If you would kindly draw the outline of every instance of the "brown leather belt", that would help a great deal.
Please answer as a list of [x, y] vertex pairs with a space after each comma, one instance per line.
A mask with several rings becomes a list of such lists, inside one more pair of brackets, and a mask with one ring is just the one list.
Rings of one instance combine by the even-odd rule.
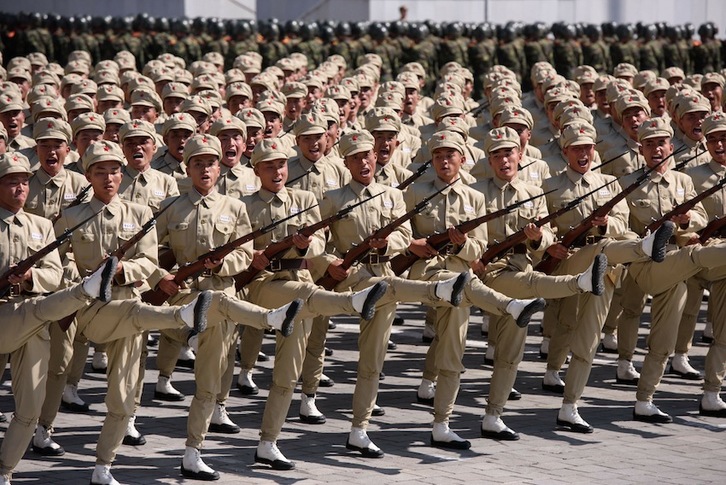
[[389, 256], [381, 255], [374, 253], [370, 253], [361, 260], [361, 264], [380, 264], [388, 262], [390, 260]]
[[573, 247], [577, 247], [579, 248], [583, 247], [587, 245], [594, 244], [606, 238], [604, 237], [606, 236], [589, 235], [584, 238], [578, 241], [573, 244]]
[[293, 270], [299, 270], [308, 269], [309, 265], [308, 260], [304, 259], [278, 259], [270, 262], [266, 269], [269, 271], [274, 272]]
[[521, 243], [515, 245], [506, 252], [503, 255], [503, 256], [515, 254], [526, 254], [528, 253], [528, 249], [526, 245], [527, 244]]

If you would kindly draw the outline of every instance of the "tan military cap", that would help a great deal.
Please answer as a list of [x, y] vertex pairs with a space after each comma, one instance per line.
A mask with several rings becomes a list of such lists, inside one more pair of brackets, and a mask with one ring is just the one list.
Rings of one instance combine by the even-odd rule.
[[98, 86], [110, 84], [115, 85], [120, 85], [120, 79], [117, 71], [107, 70], [101, 70], [95, 72], [93, 76], [93, 80], [97, 83]]
[[572, 99], [577, 97], [567, 89], [554, 88], [547, 91], [544, 97], [544, 102], [545, 106], [546, 106], [552, 103], [558, 103]]
[[71, 89], [71, 94], [85, 94], [90, 96], [94, 96], [97, 92], [98, 86], [93, 80], [87, 79], [83, 79], [82, 81], [73, 85]]
[[272, 91], [268, 90], [261, 93], [259, 97], [258, 103], [265, 101], [270, 100], [283, 105], [284, 106], [287, 102], [287, 98], [282, 92], [278, 91]]
[[627, 63], [621, 63], [614, 67], [613, 76], [617, 78], [627, 77], [634, 78], [638, 73], [637, 69], [634, 65]]
[[29, 61], [31, 65], [44, 66], [48, 65], [48, 60], [44, 53], [37, 52], [32, 52], [26, 56]]
[[121, 143], [128, 137], [149, 137], [156, 141], [156, 132], [154, 126], [150, 123], [144, 120], [133, 120], [121, 126], [119, 133], [119, 139]]
[[294, 60], [287, 58], [282, 58], [277, 61], [275, 65], [279, 68], [284, 72], [293, 72], [297, 71], [298, 67]]
[[681, 68], [677, 67], [668, 67], [663, 71], [662, 76], [670, 81], [670, 80], [674, 78], [678, 78], [682, 81], [686, 77], [684, 72]]
[[597, 134], [595, 128], [591, 125], [587, 123], [572, 123], [563, 129], [559, 141], [561, 148], [566, 148], [570, 146], [581, 145], [594, 145], [596, 142]]
[[222, 155], [221, 144], [219, 140], [216, 136], [206, 134], [204, 135], [194, 135], [185, 144], [183, 152], [183, 160], [185, 164], [188, 164], [192, 157], [200, 155], [210, 154], [216, 156], [219, 160]]
[[273, 90], [273, 91], [278, 89], [277, 79], [275, 77], [268, 74], [258, 74], [252, 78], [249, 84], [252, 86], [257, 85], [269, 90]]
[[134, 91], [142, 88], [154, 91], [155, 87], [153, 80], [148, 77], [141, 75], [129, 79], [128, 85], [128, 89], [133, 92]]
[[45, 139], [62, 140], [68, 143], [70, 141], [72, 133], [72, 128], [67, 122], [61, 119], [51, 118], [40, 118], [33, 126], [33, 138], [37, 141]]
[[22, 110], [24, 109], [22, 98], [18, 94], [5, 92], [7, 93], [0, 95], [0, 113], [4, 113], [9, 111]]
[[280, 160], [282, 159], [287, 160], [289, 156], [284, 144], [278, 138], [273, 138], [269, 139], [263, 139], [256, 145], [251, 155], [250, 162], [254, 167], [258, 163], [274, 160]]
[[56, 75], [56, 74], [49, 70], [45, 69], [37, 72], [32, 75], [32, 79], [31, 84], [34, 86], [47, 85], [51, 85], [55, 87], [60, 87], [60, 77]]
[[293, 128], [293, 131], [296, 137], [306, 135], [321, 134], [326, 132], [328, 127], [327, 120], [318, 114], [309, 113], [307, 114], [303, 114], [295, 124]]
[[484, 149], [487, 154], [489, 154], [494, 151], [504, 148], [521, 148], [521, 144], [519, 136], [516, 131], [508, 127], [500, 127], [489, 131], [484, 142]]
[[30, 61], [25, 57], [13, 57], [8, 63], [6, 67], [9, 71], [10, 70], [16, 67], [21, 67], [29, 72], [32, 68]]
[[329, 123], [340, 123], [340, 111], [336, 102], [329, 98], [321, 98], [315, 102], [311, 110], [312, 113], [320, 115]]
[[640, 107], [648, 114], [650, 114], [650, 107], [647, 100], [638, 92], [633, 93], [629, 92], [618, 97], [615, 103], [616, 111], [620, 117], [626, 109], [633, 107]]
[[244, 122], [238, 118], [233, 116], [222, 116], [213, 123], [210, 128], [210, 133], [215, 136], [219, 136], [222, 131], [233, 130], [239, 131], [243, 137], [246, 137], [246, 126]]
[[266, 125], [266, 121], [263, 114], [258, 110], [254, 108], [243, 108], [235, 115], [243, 121], [248, 128], [253, 127], [265, 129]]
[[507, 96], [498, 96], [492, 98], [490, 102], [489, 108], [489, 112], [492, 117], [502, 113], [506, 109], [512, 107], [520, 106], [522, 104], [517, 97]]
[[557, 72], [552, 66], [548, 64], [547, 67], [543, 67], [539, 69], [533, 69], [533, 80], [535, 85], [543, 84], [548, 79], [557, 76]]
[[77, 116], [72, 122], [70, 126], [72, 130], [72, 136], [75, 137], [79, 131], [93, 129], [104, 132], [106, 128], [106, 124], [102, 115], [92, 112], [87, 113], [83, 113]]
[[[358, 91], [366, 87], [370, 88], [374, 87], [375, 82], [374, 78], [366, 74], [356, 74], [355, 79], [358, 84]], [[352, 93], [354, 91], [351, 89]], [[350, 86], [349, 87], [350, 90]]]
[[464, 114], [463, 100], [460, 96], [444, 95], [440, 95], [435, 101], [430, 110], [435, 120], [438, 120], [446, 116], [454, 115], [457, 116]]
[[227, 85], [238, 82], [245, 82], [246, 80], [244, 74], [241, 70], [236, 68], [233, 68], [228, 70], [224, 73], [225, 83]]
[[32, 104], [38, 99], [42, 97], [47, 97], [58, 98], [60, 94], [56, 86], [46, 84], [34, 86], [30, 89], [26, 97], [27, 104]]
[[367, 152], [373, 149], [375, 141], [372, 135], [368, 131], [363, 130], [359, 131], [354, 131], [346, 133], [341, 136], [339, 145], [341, 156], [345, 157], [354, 155], [363, 152]]
[[105, 140], [101, 140], [91, 144], [85, 152], [82, 158], [82, 164], [84, 172], [88, 172], [92, 165], [103, 162], [117, 162], [124, 167], [127, 163], [127, 162], [119, 144]]
[[410, 62], [401, 67], [400, 72], [410, 72], [414, 73], [418, 77], [424, 79], [426, 78], [426, 72], [424, 68], [420, 63], [416, 62]]
[[162, 104], [161, 100], [156, 92], [151, 90], [143, 89], [137, 89], [131, 93], [131, 106], [137, 105], [142, 106], [147, 106], [152, 107], [159, 111], [162, 109]]
[[686, 95], [684, 94], [678, 97], [675, 101], [677, 105], [676, 109], [677, 117], [680, 118], [687, 113], [694, 112], [705, 112], [710, 113], [711, 109], [710, 104], [708, 99], [700, 94], [696, 93], [691, 95]]
[[606, 97], [608, 102], [612, 104], [616, 101], [618, 97], [632, 90], [632, 86], [624, 80], [620, 79], [609, 83], [606, 89]]
[[365, 119], [365, 129], [372, 133], [376, 131], [389, 131], [399, 133], [401, 130], [401, 121], [399, 116], [391, 109], [380, 108], [376, 108], [367, 115]]
[[443, 118], [436, 128], [435, 132], [442, 131], [453, 131], [460, 134], [464, 138], [465, 142], [469, 136], [469, 130], [470, 128], [467, 122], [463, 118], [455, 117], [447, 117]]
[[695, 90], [700, 92], [701, 88], [701, 83], [703, 78], [703, 74], [693, 74], [688, 76], [683, 80], [683, 84], [691, 87]]
[[397, 81], [403, 85], [405, 89], [409, 89], [420, 90], [420, 85], [417, 76], [412, 72], [400, 72], [397, 77]]
[[401, 93], [394, 91], [389, 92], [380, 93], [376, 99], [375, 107], [384, 107], [393, 109], [399, 111], [403, 109], [404, 101], [404, 97]]
[[659, 78], [652, 79], [647, 82], [643, 88], [643, 94], [647, 97], [652, 93], [658, 91], [667, 91], [670, 86], [670, 84], [667, 79], [661, 77], [657, 77]]
[[218, 88], [217, 83], [212, 76], [205, 74], [198, 76], [192, 81], [191, 88], [193, 92], [198, 92], [206, 90], [217, 90]]
[[28, 158], [24, 155], [18, 152], [11, 152], [0, 155], [0, 179], [11, 174], [32, 174]]
[[260, 100], [255, 106], [259, 111], [263, 113], [267, 112], [271, 112], [283, 117], [285, 108], [284, 104], [281, 103], [274, 99], [268, 99], [264, 100]]
[[701, 87], [708, 83], [713, 83], [718, 84], [723, 89], [726, 82], [724, 78], [721, 74], [714, 72], [709, 73], [705, 73], [701, 81]]
[[657, 78], [656, 72], [649, 70], [640, 70], [633, 79], [633, 87], [639, 90], [643, 91], [644, 87], [648, 82]]
[[169, 98], [185, 98], [189, 95], [189, 91], [187, 86], [181, 83], [175, 82], [170, 82], [163, 87], [162, 92], [162, 100]]
[[531, 130], [534, 124], [533, 117], [529, 111], [519, 106], [511, 106], [502, 111], [499, 122], [501, 126], [508, 124], [514, 124], [523, 125]]
[[326, 97], [335, 100], [341, 100], [350, 101], [352, 96], [348, 88], [342, 84], [328, 87], [326, 94]]
[[586, 65], [582, 65], [575, 68], [574, 73], [574, 79], [577, 83], [581, 85], [583, 84], [594, 83], [598, 76], [597, 72], [592, 66]]
[[221, 53], [217, 52], [209, 52], [204, 55], [202, 59], [215, 65], [219, 67], [224, 65], [224, 58]]
[[207, 115], [211, 115], [212, 111], [212, 108], [207, 100], [203, 97], [199, 95], [192, 95], [185, 99], [181, 106], [181, 112], [187, 112], [194, 111], [206, 114]]
[[608, 75], [602, 75], [597, 77], [594, 84], [593, 88], [595, 92], [603, 90], [606, 90], [611, 81], [617, 79], [612, 76]]
[[560, 75], [550, 75], [544, 80], [542, 84], [542, 88], [543, 92], [547, 92], [554, 87], [559, 85], [563, 85], [566, 83], [567, 79]]
[[124, 99], [124, 94], [123, 90], [119, 87], [113, 84], [101, 85], [103, 86], [98, 87], [96, 94], [96, 99], [99, 101], [113, 101], [122, 102]]
[[311, 87], [316, 87], [323, 91], [327, 82], [322, 79], [316, 76], [310, 74], [301, 80], [301, 83], [305, 85], [308, 90]]
[[120, 70], [118, 63], [113, 60], [100, 60], [95, 66], [95, 71], [106, 70], [112, 70], [118, 73]]
[[586, 107], [578, 105], [572, 105], [567, 107], [562, 111], [557, 119], [558, 126], [562, 129], [570, 124], [577, 122], [584, 122], [590, 124], [594, 123], [592, 112]]
[[8, 70], [6, 75], [8, 80], [18, 79], [22, 79], [28, 82], [32, 81], [31, 80], [31, 76], [30, 72], [25, 69], [21, 67], [15, 67]]
[[298, 82], [287, 82], [282, 86], [281, 91], [287, 98], [297, 99], [306, 97], [308, 93], [308, 89], [306, 85], [302, 83]]
[[116, 124], [121, 125], [130, 121], [131, 119], [129, 112], [124, 109], [118, 108], [111, 108], [106, 110], [103, 114], [104, 120], [107, 125], [112, 124]]
[[726, 115], [722, 112], [714, 112], [708, 115], [704, 120], [702, 124], [702, 129], [704, 136], [714, 132], [722, 131], [726, 131]]
[[433, 154], [435, 150], [442, 148], [453, 148], [463, 155], [465, 152], [465, 142], [463, 137], [458, 133], [451, 131], [447, 131], [443, 131], [437, 132], [429, 139], [427, 145], [431, 154]]
[[259, 74], [261, 71], [261, 67], [253, 57], [249, 56], [242, 55], [237, 57], [233, 63], [233, 67], [239, 69], [246, 74]]
[[653, 118], [645, 121], [639, 126], [637, 134], [638, 136], [638, 141], [641, 142], [646, 139], [661, 137], [673, 137], [673, 130], [670, 125], [670, 122], [663, 118], [659, 117]]
[[[64, 120], [67, 120], [67, 113], [63, 106], [61, 97], [55, 98], [43, 97], [38, 99], [32, 103], [30, 109], [33, 122], [35, 122], [42, 117], [59, 117]], [[58, 116], [51, 116], [52, 113]]]
[[206, 90], [198, 92], [199, 96], [206, 100], [210, 107], [212, 112], [218, 109], [223, 105], [223, 101], [219, 92], [215, 89], [216, 90]]
[[560, 102], [556, 105], [553, 111], [553, 116], [556, 121], [560, 116], [561, 116], [565, 109], [574, 106], [578, 106], [585, 108], [581, 100], [574, 98], [570, 99], [567, 99]]
[[359, 77], [347, 77], [342, 79], [339, 85], [345, 87], [351, 92], [351, 96], [354, 93], [358, 93], [360, 90]]
[[167, 136], [170, 131], [174, 129], [181, 129], [189, 131], [193, 133], [196, 132], [197, 127], [197, 123], [193, 116], [188, 113], [175, 113], [167, 119], [163, 124], [161, 132], [162, 136]]

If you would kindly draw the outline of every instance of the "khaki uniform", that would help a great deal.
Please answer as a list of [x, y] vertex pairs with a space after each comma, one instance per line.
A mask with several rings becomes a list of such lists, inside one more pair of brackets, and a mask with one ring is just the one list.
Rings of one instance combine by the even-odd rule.
[[186, 168], [184, 163], [175, 159], [166, 149], [164, 155], [159, 157], [152, 161], [151, 168], [172, 176], [176, 179], [178, 183], [182, 180], [187, 179]]
[[336, 164], [331, 162], [324, 157], [316, 162], [312, 162], [302, 155], [288, 160], [288, 187], [300, 189], [312, 192], [318, 200], [322, 200], [325, 192], [342, 187], [351, 179], [348, 171]]
[[706, 164], [712, 159], [705, 145], [705, 140], [695, 141], [684, 135], [682, 138], [683, 143], [686, 145], [687, 149], [681, 151], [673, 157], [675, 163], [678, 164], [683, 161], [689, 160], [683, 169], [688, 169], [699, 165]]
[[[710, 246], [694, 245], [668, 251], [664, 262], [658, 264], [646, 261], [631, 264], [622, 302], [623, 314], [619, 323], [619, 337], [621, 331], [624, 338], [618, 344], [621, 357], [631, 359], [637, 338], [640, 313], [634, 324], [632, 315], [639, 306], [642, 311], [647, 293], [652, 295], [652, 323], [647, 341], [648, 351], [643, 364], [636, 397], [637, 401], [650, 401], [663, 375], [668, 358], [674, 350], [682, 314], [686, 301], [686, 280], [708, 268], [710, 276], [723, 278], [726, 274], [723, 257], [726, 244], [717, 244]], [[669, 170], [662, 174], [652, 173], [647, 181], [627, 197], [631, 212], [630, 217], [632, 230], [643, 234], [646, 225], [669, 211], [675, 206], [697, 196], [691, 178], [684, 174]], [[679, 227], [675, 239], [682, 241], [707, 224], [707, 216], [702, 206], [698, 204], [689, 212], [691, 217], [688, 227]], [[624, 187], [634, 179], [631, 175], [621, 182]]]
[[632, 173], [645, 166], [645, 160], [638, 150], [638, 143], [629, 138], [626, 141], [627, 147], [618, 146], [610, 149], [603, 155], [604, 161], [609, 163], [600, 169], [600, 172], [618, 177]]
[[[296, 320], [293, 333], [285, 338], [277, 336], [272, 383], [262, 419], [260, 440], [275, 442], [281, 431], [288, 412], [295, 386], [301, 374], [313, 317], [321, 315], [355, 314], [349, 293], [339, 294], [323, 290], [315, 285], [304, 261], [322, 255], [326, 243], [321, 230], [313, 234], [313, 240], [305, 252], [293, 247], [281, 258], [286, 264], [300, 265], [300, 269], [272, 271], [262, 271], [247, 287], [250, 301], [266, 308], [274, 308], [298, 298], [303, 299], [305, 303]], [[285, 188], [276, 194], [263, 189], [244, 199], [248, 212], [256, 215], [253, 230], [295, 213], [302, 209], [314, 206], [317, 202], [316, 195], [306, 191]], [[315, 208], [281, 224], [272, 231], [254, 241], [255, 250], [263, 250], [274, 240], [280, 240], [304, 227], [320, 220], [319, 210]], [[243, 340], [248, 332], [244, 331]]]
[[[474, 305], [497, 315], [503, 315], [507, 306], [511, 300], [503, 295], [490, 289], [475, 276], [465, 289], [460, 307], [436, 307], [435, 312], [435, 324], [436, 336], [427, 354], [425, 371], [423, 377], [431, 381], [438, 380], [434, 402], [434, 418], [437, 423], [447, 422], [451, 415], [459, 387], [460, 374], [464, 369], [462, 362], [469, 317], [469, 306]], [[482, 194], [460, 183], [456, 183], [442, 192], [424, 211], [412, 217], [413, 238], [424, 238], [485, 213], [486, 203]], [[458, 273], [469, 269], [469, 263], [479, 258], [486, 248], [487, 229], [482, 225], [469, 232], [466, 243], [460, 247], [454, 247], [431, 259], [417, 261], [409, 270], [409, 279], [431, 281], [451, 278]], [[435, 192], [444, 188], [446, 184], [436, 176], [432, 181], [413, 184], [405, 191], [404, 198], [409, 210], [422, 200]]]
[[[594, 355], [600, 340], [601, 331], [608, 313], [614, 289], [614, 283], [620, 276], [614, 269], [605, 279], [605, 291], [600, 297], [587, 293], [562, 299], [551, 305], [547, 310], [557, 323], [555, 328], [546, 328], [544, 332], [552, 334], [549, 350], [547, 366], [548, 370], [559, 370], [564, 363], [569, 349], [573, 356], [567, 372], [564, 396], [564, 403], [573, 404], [579, 400], [588, 380]], [[628, 229], [628, 205], [622, 200], [608, 213], [608, 223], [602, 234], [596, 226], [589, 231], [586, 241], [593, 241], [580, 247], [573, 247], [568, 258], [561, 262], [553, 274], [558, 275], [582, 273], [589, 266], [596, 254], [602, 252], [607, 256], [610, 267], [648, 258], [641, 248], [641, 244]], [[556, 211], [576, 198], [610, 182], [609, 186], [602, 188], [582, 201], [576, 208], [564, 214], [552, 222], [560, 237], [599, 207], [608, 202], [619, 190], [614, 177], [589, 171], [583, 175], [568, 167], [564, 172], [545, 181], [542, 188], [546, 193], [555, 190], [546, 196], [549, 213]]]
[[[704, 271], [688, 281], [688, 299], [682, 320], [679, 326], [679, 335], [676, 344], [676, 351], [681, 353], [685, 340], [690, 344], [692, 337], [692, 331], [686, 340], [685, 335], [694, 327], [698, 311], [693, 309], [696, 305], [700, 307], [702, 292], [701, 288], [710, 286], [709, 309], [714, 331], [714, 340], [706, 356], [704, 382], [704, 391], [710, 391], [719, 392], [726, 372], [726, 318], [723, 314], [726, 304], [724, 297], [724, 280], [711, 282], [716, 275], [709, 271]], [[711, 161], [686, 171], [691, 176], [696, 192], [699, 193], [713, 186], [726, 175], [726, 167]], [[723, 188], [701, 202], [710, 219], [726, 217], [726, 189]], [[724, 241], [717, 239], [711, 241], [708, 245]]]
[[227, 195], [234, 198], [239, 199], [245, 196], [253, 194], [260, 188], [260, 184], [259, 180], [251, 168], [240, 163], [231, 168], [224, 165], [220, 165], [221, 171], [221, 175], [217, 182], [216, 188], [220, 194]]
[[405, 180], [409, 178], [414, 173], [399, 165], [390, 161], [385, 165], [376, 164], [375, 172], [374, 176], [376, 183], [390, 187], [396, 187]]
[[[214, 298], [208, 314], [208, 329], [199, 335], [199, 350], [195, 364], [196, 391], [189, 411], [186, 446], [201, 448], [211, 420], [215, 404], [220, 398], [225, 399], [227, 390], [222, 387], [222, 377], [227, 368], [227, 357], [236, 342], [238, 321], [260, 330], [268, 328], [265, 310], [235, 298], [234, 276], [248, 268], [252, 254], [252, 242], [247, 242], [225, 257], [218, 271], [214, 271], [208, 276], [200, 276], [189, 283], [189, 290], [182, 291], [169, 299], [171, 305], [180, 305], [192, 301], [201, 290], [214, 290]], [[156, 227], [159, 240], [167, 240], [179, 266], [194, 261], [212, 249], [239, 238], [251, 232], [250, 223], [243, 202], [215, 191], [203, 197], [193, 189], [183, 195], [164, 201], [163, 206], [173, 205], [159, 217]], [[178, 346], [160, 347], [158, 360], [160, 375], [171, 376], [178, 354]], [[167, 339], [185, 343], [189, 334], [187, 329], [163, 332], [162, 342]]]
[[143, 172], [139, 172], [128, 165], [123, 168], [123, 178], [118, 192], [121, 199], [135, 203], [149, 206], [155, 213], [159, 210], [162, 201], [168, 198], [179, 194], [176, 181], [173, 177], [151, 168]]
[[[142, 347], [142, 333], [147, 330], [185, 327], [184, 322], [174, 307], [154, 307], [143, 304], [138, 299], [141, 291], [145, 289], [142, 283], [156, 271], [158, 260], [158, 247], [156, 234], [152, 231], [130, 249], [122, 258], [123, 270], [116, 278], [117, 285], [113, 289], [113, 300], [107, 303], [96, 302], [78, 312], [76, 316], [78, 331], [92, 341], [98, 343], [107, 343], [108, 363], [107, 375], [108, 383], [108, 393], [105, 400], [108, 411], [98, 442], [96, 452], [98, 464], [111, 465], [124, 436], [129, 418], [133, 414], [135, 406], [135, 389], [138, 381], [139, 363]], [[150, 208], [123, 201], [117, 196], [107, 205], [94, 197], [88, 202], [64, 211], [55, 228], [57, 233], [74, 226], [96, 213], [101, 213], [72, 234], [70, 240], [79, 274], [84, 275], [95, 270], [105, 258], [106, 254], [115, 250], [125, 241], [129, 241], [152, 216]], [[69, 249], [67, 244], [58, 251], [64, 253]]]
[[[359, 358], [356, 385], [353, 400], [353, 427], [367, 429], [378, 391], [379, 375], [383, 366], [397, 302], [420, 302], [430, 305], [440, 304], [435, 294], [435, 284], [406, 280], [396, 277], [387, 263], [389, 258], [405, 252], [409, 246], [412, 232], [409, 223], [404, 223], [388, 236], [388, 244], [383, 251], [372, 250], [368, 261], [352, 266], [348, 277], [336, 285], [336, 291], [359, 290], [364, 289], [382, 280], [388, 282], [389, 290], [377, 303], [375, 315], [370, 321], [360, 321]], [[327, 192], [321, 206], [322, 217], [329, 217], [346, 207], [381, 193], [385, 194], [356, 208], [344, 218], [330, 226], [330, 237], [335, 247], [335, 254], [328, 254], [321, 257], [322, 263], [314, 266], [323, 269], [364, 240], [372, 231], [385, 226], [406, 213], [402, 192], [372, 181], [367, 187], [356, 181], [352, 181], [341, 189]], [[320, 357], [318, 367], [309, 366], [307, 357], [303, 369], [303, 392], [314, 394], [322, 373], [323, 363]], [[305, 388], [310, 381], [314, 382], [314, 387]]]
[[[5, 433], [0, 450], [0, 476], [10, 474], [19, 462], [27, 449], [38, 421], [45, 396], [50, 348], [48, 323], [62, 318], [87, 305], [89, 301], [78, 286], [43, 297], [38, 295], [55, 291], [61, 281], [62, 269], [58, 253], [54, 251], [43, 258], [32, 269], [32, 279], [16, 289], [18, 294], [14, 297], [7, 293], [0, 301], [0, 317], [4, 323], [0, 327], [0, 354], [9, 354], [12, 374], [12, 390], [15, 401], [14, 415]], [[20, 211], [16, 214], [0, 208], [0, 271], [5, 272], [9, 267], [18, 263], [55, 240], [51, 223], [46, 219]]]
[[[56, 417], [61, 401], [63, 391], [67, 382], [77, 383], [83, 373], [73, 372], [79, 365], [73, 366], [74, 356], [85, 366], [88, 349], [88, 341], [82, 337], [76, 339], [76, 325], [74, 321], [67, 331], [62, 331], [58, 325], [49, 326], [50, 338], [50, 354], [48, 364], [48, 377], [44, 402], [40, 416], [40, 424], [46, 427], [51, 427]], [[59, 216], [61, 211], [74, 202], [77, 196], [88, 184], [85, 177], [77, 173], [65, 170], [51, 178], [43, 169], [39, 168], [29, 181], [29, 192], [24, 211], [49, 219]], [[75, 267], [70, 267], [70, 271], [65, 276], [65, 280], [74, 280], [78, 277]]]
[[[555, 237], [549, 226], [544, 225], [542, 238], [537, 244], [528, 240], [500, 259], [488, 265], [483, 281], [488, 286], [513, 298], [527, 298], [538, 297], [552, 299], [567, 297], [581, 293], [576, 275], [550, 276], [532, 270], [533, 260], [537, 262], [547, 247], [554, 243]], [[486, 411], [490, 415], [501, 415], [516, 378], [518, 365], [522, 360], [527, 329], [518, 327], [511, 316], [490, 318], [489, 343], [495, 346], [494, 363]], [[542, 194], [541, 189], [517, 179], [510, 183], [496, 177], [473, 185], [472, 189], [482, 192], [487, 202], [486, 210], [490, 213], [508, 206], [518, 201]], [[504, 240], [530, 223], [547, 216], [546, 199], [542, 197], [525, 204], [512, 212], [487, 223], [488, 237], [494, 243]]]

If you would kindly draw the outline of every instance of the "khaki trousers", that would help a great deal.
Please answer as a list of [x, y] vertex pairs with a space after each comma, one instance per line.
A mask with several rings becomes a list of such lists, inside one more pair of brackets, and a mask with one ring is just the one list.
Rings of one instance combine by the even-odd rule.
[[17, 465], [27, 449], [38, 422], [45, 395], [50, 347], [50, 337], [47, 329], [48, 323], [59, 320], [86, 306], [90, 300], [83, 294], [80, 285], [57, 292], [46, 297], [13, 300], [0, 304], [0, 353], [9, 354], [12, 377], [12, 390], [15, 401], [15, 413], [5, 433], [0, 450], [0, 474], [10, 474]]

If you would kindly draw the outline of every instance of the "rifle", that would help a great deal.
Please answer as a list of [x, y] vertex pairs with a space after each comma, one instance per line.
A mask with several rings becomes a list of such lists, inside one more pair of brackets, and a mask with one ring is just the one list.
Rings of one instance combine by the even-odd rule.
[[425, 162], [410, 176], [405, 180], [399, 184], [396, 188], [403, 191], [411, 184], [416, 180], [421, 177], [432, 163], [431, 158]]
[[[88, 185], [81, 190], [70, 204], [65, 208], [68, 209], [75, 206], [80, 204], [87, 193], [92, 189], [92, 185]], [[60, 218], [62, 214], [62, 210], [58, 213], [50, 220], [54, 225]]]
[[[560, 244], [569, 248], [585, 237], [592, 227], [591, 223], [595, 218], [602, 217], [608, 214], [616, 204], [639, 187], [647, 179], [650, 174], [674, 155], [671, 154], [652, 167], [646, 170], [630, 185], [617, 194], [602, 206], [596, 209], [576, 226], [570, 229], [561, 239]], [[546, 253], [541, 261], [536, 265], [535, 270], [547, 274], [551, 274], [557, 267], [562, 260], [555, 258], [550, 253]], [[599, 190], [613, 183], [616, 179], [598, 188]]]
[[658, 229], [665, 221], [669, 220], [674, 216], [686, 213], [702, 200], [720, 190], [726, 183], [726, 177], [724, 177], [716, 184], [710, 188], [702, 192], [691, 199], [678, 205], [658, 219], [651, 222], [646, 228], [646, 233], [648, 230], [652, 232]]
[[[517, 202], [509, 206], [491, 213], [487, 214], [459, 224], [455, 228], [463, 233], [467, 233], [484, 223], [494, 220], [514, 210], [520, 206], [541, 197], [545, 194], [541, 194], [536, 196]], [[396, 275], [400, 275], [420, 259], [417, 255], [411, 253], [398, 255], [390, 261], [392, 269]], [[447, 231], [439, 233], [433, 234], [427, 238], [426, 242], [436, 250], [440, 251], [451, 243]]]
[[[221, 260], [240, 246], [261, 236], [271, 231], [276, 227], [284, 222], [316, 207], [317, 204], [301, 211], [278, 220], [238, 238], [232, 241], [226, 243], [201, 255], [194, 261], [185, 264], [179, 267], [174, 277], [174, 283], [180, 286], [187, 280], [195, 278], [205, 272], [207, 269], [204, 264], [205, 260]], [[141, 295], [142, 302], [157, 306], [162, 305], [171, 296], [157, 288], [158, 289], [148, 290]]]
[[[382, 192], [340, 210], [335, 214], [312, 225], [302, 228], [297, 232], [304, 237], [309, 237], [317, 231], [324, 228], [345, 217], [357, 207], [383, 194]], [[271, 261], [279, 258], [293, 246], [293, 235], [290, 235], [278, 242], [273, 242], [265, 249], [263, 254]], [[261, 270], [250, 267], [234, 277], [235, 281], [236, 290], [239, 291], [252, 281], [261, 271]]]
[[[367, 237], [359, 244], [353, 247], [344, 255], [341, 267], [346, 270], [366, 257], [371, 251], [370, 241], [374, 239], [382, 239], [387, 237], [397, 228], [412, 218], [426, 207], [432, 199], [456, 182], [456, 180], [431, 195], [422, 200], [412, 209], [400, 217], [396, 219]], [[325, 275], [316, 281], [316, 284], [328, 290], [332, 290], [340, 281], [336, 280], [326, 271]]]
[[726, 217], [716, 217], [714, 220], [710, 221], [708, 225], [699, 232], [699, 242], [704, 245], [710, 238], [716, 235], [720, 235], [726, 225]]
[[[129, 250], [140, 241], [155, 227], [158, 217], [171, 207], [179, 198], [179, 196], [162, 210], [161, 210], [142, 226], [138, 232], [127, 241], [122, 244], [115, 250], [100, 262], [96, 269], [97, 270], [105, 264], [109, 257], [116, 257], [120, 261]], [[62, 331], [66, 331], [70, 326], [75, 317], [77, 312], [72, 313], [74, 314], [69, 315], [58, 321], [58, 323]]]
[[73, 232], [99, 214], [100, 211], [95, 213], [83, 221], [71, 228], [67, 229], [59, 236], [55, 240], [10, 268], [0, 275], [0, 298], [4, 297], [12, 285], [8, 280], [11, 275], [22, 275], [30, 269], [44, 257], [59, 247], [70, 237]]
[[286, 187], [288, 187], [295, 182], [309, 175], [311, 171], [312, 167], [311, 165], [311, 167], [300, 175], [294, 178], [295, 179], [288, 180], [285, 184]]

